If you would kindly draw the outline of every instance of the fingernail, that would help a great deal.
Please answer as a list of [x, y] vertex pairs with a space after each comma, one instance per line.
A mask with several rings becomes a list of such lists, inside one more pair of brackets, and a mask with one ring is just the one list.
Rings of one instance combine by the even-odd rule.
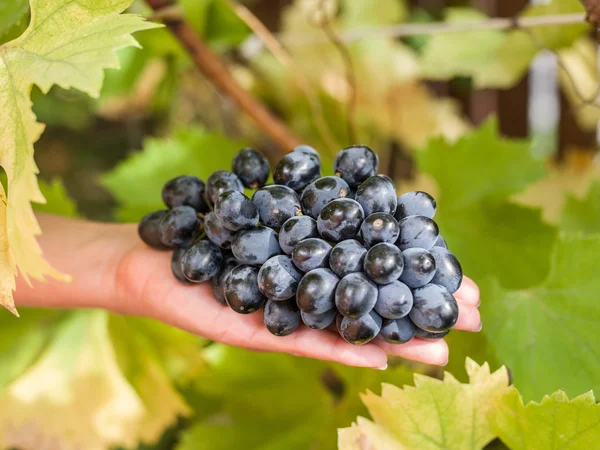
[[482, 329], [483, 325], [481, 321], [480, 320], [480, 324], [477, 330], [476, 331], [476, 332], [480, 332]]
[[378, 370], [382, 370], [382, 371], [387, 369], [388, 365], [387, 362], [385, 365], [379, 368], [378, 369]]

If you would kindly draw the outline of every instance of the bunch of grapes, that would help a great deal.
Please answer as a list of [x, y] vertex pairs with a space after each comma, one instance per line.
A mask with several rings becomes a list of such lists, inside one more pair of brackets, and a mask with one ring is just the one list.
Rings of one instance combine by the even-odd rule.
[[[274, 184], [265, 185], [270, 173], [269, 163], [262, 154], [251, 148], [241, 149], [233, 159], [231, 171], [219, 170], [209, 176], [205, 183], [195, 176], [181, 176], [166, 182], [161, 196], [168, 209], [147, 214], [139, 223], [139, 234], [144, 242], [156, 249], [173, 249], [171, 268], [175, 278], [186, 285], [212, 280], [215, 300], [241, 314], [251, 314], [262, 310], [264, 324], [273, 335], [284, 336], [293, 333], [303, 322], [307, 327], [318, 330], [329, 328], [336, 330], [350, 344], [364, 344], [378, 336], [389, 343], [402, 344], [414, 338], [437, 339], [446, 335], [458, 319], [458, 305], [452, 294], [461, 286], [462, 270], [457, 258], [450, 252], [433, 219], [436, 209], [436, 201], [426, 192], [410, 192], [397, 197], [395, 185], [389, 177], [377, 174], [379, 157], [367, 146], [354, 146], [341, 150], [335, 158], [334, 169], [336, 176], [321, 176], [321, 163], [318, 153], [311, 147], [303, 145], [286, 154], [273, 171]], [[244, 194], [244, 188], [255, 190], [251, 199]]]

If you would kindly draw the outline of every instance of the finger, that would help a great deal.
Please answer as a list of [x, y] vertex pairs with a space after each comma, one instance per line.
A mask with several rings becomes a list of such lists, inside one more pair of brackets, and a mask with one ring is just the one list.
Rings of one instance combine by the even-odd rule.
[[459, 304], [459, 314], [458, 319], [456, 323], [453, 328], [456, 329], [465, 331], [476, 332], [480, 331], [482, 326], [479, 310], [475, 307], [467, 306], [463, 304]]
[[441, 339], [433, 341], [428, 341], [417, 338], [414, 338], [406, 344], [391, 344], [379, 339], [373, 341], [373, 344], [378, 346], [389, 355], [398, 356], [404, 358], [428, 364], [443, 366], [447, 364], [449, 355], [448, 347], [445, 341]]
[[453, 294], [457, 301], [463, 304], [478, 307], [480, 303], [480, 293], [479, 289], [477, 285], [474, 281], [469, 278], [465, 276], [463, 279], [461, 286], [458, 291]]

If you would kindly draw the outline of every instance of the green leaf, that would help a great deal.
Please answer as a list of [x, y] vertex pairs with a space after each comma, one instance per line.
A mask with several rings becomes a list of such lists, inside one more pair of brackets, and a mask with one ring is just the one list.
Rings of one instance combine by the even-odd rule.
[[416, 154], [420, 169], [435, 178], [438, 188], [438, 211], [436, 218], [442, 234], [461, 262], [465, 273], [478, 281], [490, 276], [496, 276], [505, 287], [526, 287], [542, 282], [548, 273], [551, 248], [556, 234], [554, 229], [543, 223], [540, 212], [510, 203], [508, 198], [543, 176], [545, 172], [543, 162], [532, 157], [529, 150], [531, 144], [527, 141], [506, 139], [498, 136], [496, 120], [490, 120], [476, 130], [452, 144], [440, 139], [432, 140], [426, 149]]
[[447, 372], [443, 381], [421, 375], [414, 375], [415, 387], [407, 386], [402, 389], [396, 386], [383, 384], [381, 397], [369, 392], [362, 397], [375, 423], [360, 419], [353, 428], [340, 430], [340, 450], [350, 450], [366, 448], [375, 448], [435, 450], [446, 449], [481, 449], [496, 436], [486, 418], [492, 407], [494, 397], [508, 390], [509, 379], [505, 367], [491, 374], [488, 363], [479, 366], [473, 360], [467, 359], [467, 371], [471, 382], [464, 384], [459, 382]]
[[0, 2], [0, 38], [9, 32], [12, 28], [20, 23], [25, 17], [29, 11], [29, 4], [28, 0], [5, 0]]
[[39, 181], [40, 189], [46, 200], [46, 204], [35, 204], [35, 211], [60, 215], [70, 217], [74, 217], [78, 216], [76, 204], [67, 192], [61, 180], [59, 179], [55, 179], [48, 183], [48, 182], [41, 180]]
[[[484, 325], [483, 331], [487, 336], [489, 345], [495, 349], [499, 360], [509, 367], [514, 377], [515, 384], [526, 399], [539, 398], [546, 393], [561, 388], [573, 396], [589, 389], [600, 389], [600, 357], [597, 350], [600, 339], [600, 304], [597, 300], [600, 287], [600, 279], [597, 275], [597, 263], [600, 252], [600, 235], [589, 237], [563, 236], [557, 241], [552, 258], [551, 271], [545, 282], [539, 286], [523, 290], [511, 291], [500, 287], [497, 282], [490, 282], [481, 287], [486, 293], [481, 307]], [[566, 371], [558, 368], [572, 368]]]
[[55, 84], [65, 89], [74, 88], [93, 96], [99, 95], [104, 68], [119, 67], [114, 50], [137, 45], [130, 33], [158, 26], [133, 15], [119, 14], [131, 4], [131, 0], [57, 0], [53, 1], [31, 0], [31, 19], [27, 30], [18, 38], [0, 47], [0, 108], [4, 114], [0, 127], [0, 164], [6, 172], [8, 181], [8, 198], [6, 206], [1, 208], [0, 222], [7, 231], [1, 234], [0, 251], [10, 254], [10, 258], [2, 264], [0, 304], [14, 309], [11, 288], [17, 268], [28, 282], [30, 278], [41, 279], [50, 276], [64, 280], [70, 279], [51, 267], [42, 257], [36, 238], [40, 231], [30, 202], [44, 203], [44, 199], [37, 184], [36, 175], [38, 171], [33, 158], [33, 145], [43, 131], [43, 126], [37, 122], [31, 108], [30, 92], [34, 84], [45, 94]]
[[184, 174], [196, 175], [205, 181], [214, 170], [231, 169], [231, 160], [237, 151], [245, 145], [241, 142], [234, 142], [215, 134], [210, 133], [200, 128], [191, 128], [175, 132], [173, 138], [161, 139], [146, 139], [143, 152], [134, 154], [120, 164], [112, 171], [102, 176], [101, 183], [107, 187], [120, 203], [120, 207], [117, 213], [119, 219], [125, 221], [137, 221], [145, 214], [151, 211], [163, 208], [161, 193], [163, 184], [171, 178]]
[[590, 188], [586, 198], [582, 199], [578, 199], [572, 196], [568, 196], [562, 214], [560, 222], [560, 228], [566, 231], [574, 232], [595, 233], [600, 233], [600, 183], [595, 183]]
[[600, 404], [596, 404], [593, 393], [589, 392], [570, 400], [564, 392], [560, 390], [548, 396], [544, 396], [540, 403], [531, 402], [525, 405], [518, 391], [514, 387], [496, 399], [494, 411], [489, 416], [493, 429], [507, 446], [513, 450], [548, 450], [555, 449], [584, 450], [595, 448], [600, 440]]

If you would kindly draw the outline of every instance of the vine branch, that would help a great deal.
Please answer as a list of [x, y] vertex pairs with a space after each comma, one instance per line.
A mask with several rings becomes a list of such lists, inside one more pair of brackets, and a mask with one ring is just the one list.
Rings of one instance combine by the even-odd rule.
[[243, 88], [231, 74], [219, 57], [205, 43], [186, 20], [173, 14], [167, 14], [161, 15], [161, 11], [170, 10], [172, 5], [171, 0], [147, 0], [148, 5], [155, 11], [156, 17], [162, 17], [164, 23], [189, 53], [195, 64], [211, 81], [219, 91], [233, 99], [241, 109], [254, 119], [257, 124], [284, 151], [278, 152], [269, 152], [272, 158], [277, 158], [283, 153], [300, 144], [301, 140], [296, 136], [256, 98], [249, 92]]

